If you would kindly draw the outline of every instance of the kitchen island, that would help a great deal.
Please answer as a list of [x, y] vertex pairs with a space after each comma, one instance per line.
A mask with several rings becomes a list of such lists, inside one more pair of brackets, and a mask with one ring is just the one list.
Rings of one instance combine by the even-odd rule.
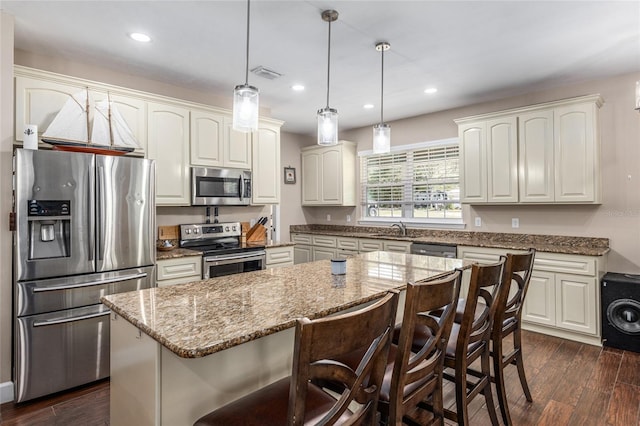
[[462, 260], [383, 252], [371, 252], [348, 258], [346, 275], [331, 275], [331, 262], [327, 260], [280, 268], [234, 275], [174, 286], [106, 296], [103, 301], [111, 310], [111, 425], [190, 425], [203, 414], [283, 377], [290, 374], [296, 318], [305, 317], [313, 319], [356, 308], [381, 296], [390, 289], [402, 289], [408, 282], [437, 277], [464, 265]]

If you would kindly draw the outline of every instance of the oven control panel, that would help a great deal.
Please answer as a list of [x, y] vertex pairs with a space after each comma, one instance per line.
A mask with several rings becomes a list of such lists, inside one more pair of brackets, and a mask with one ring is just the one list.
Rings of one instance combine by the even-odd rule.
[[241, 234], [241, 226], [239, 222], [230, 222], [226, 223], [200, 224], [192, 224], [180, 225], [180, 240], [212, 240], [227, 237], [239, 237]]

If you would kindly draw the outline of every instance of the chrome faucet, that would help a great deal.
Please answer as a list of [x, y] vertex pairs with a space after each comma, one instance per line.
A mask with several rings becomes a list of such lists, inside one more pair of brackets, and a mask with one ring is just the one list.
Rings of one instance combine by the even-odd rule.
[[390, 226], [393, 227], [398, 227], [400, 234], [403, 237], [407, 235], [407, 229], [405, 224], [401, 221], [399, 223], [395, 223]]

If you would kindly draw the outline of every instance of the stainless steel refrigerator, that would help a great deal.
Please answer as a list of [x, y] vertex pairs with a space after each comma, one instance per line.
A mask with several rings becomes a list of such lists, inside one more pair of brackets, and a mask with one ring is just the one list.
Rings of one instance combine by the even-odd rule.
[[14, 202], [15, 218], [14, 247], [14, 352], [13, 373], [16, 401], [20, 402], [109, 377], [109, 310], [99, 302], [103, 295], [152, 287], [155, 281], [155, 162], [151, 160], [70, 152], [16, 149], [14, 160]]

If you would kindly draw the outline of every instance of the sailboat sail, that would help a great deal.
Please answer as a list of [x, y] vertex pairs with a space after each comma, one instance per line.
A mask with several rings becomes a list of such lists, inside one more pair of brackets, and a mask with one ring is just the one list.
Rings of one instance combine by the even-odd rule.
[[88, 143], [88, 120], [87, 116], [88, 94], [86, 90], [72, 95], [63, 106], [42, 136], [47, 139], [54, 138], [62, 141]]
[[104, 154], [119, 155], [130, 152], [139, 147], [136, 139], [123, 117], [110, 100], [96, 101], [90, 139], [88, 138], [89, 128], [88, 103], [88, 90], [73, 95], [64, 105], [42, 136], [43, 142], [53, 145], [55, 149], [100, 153]]

